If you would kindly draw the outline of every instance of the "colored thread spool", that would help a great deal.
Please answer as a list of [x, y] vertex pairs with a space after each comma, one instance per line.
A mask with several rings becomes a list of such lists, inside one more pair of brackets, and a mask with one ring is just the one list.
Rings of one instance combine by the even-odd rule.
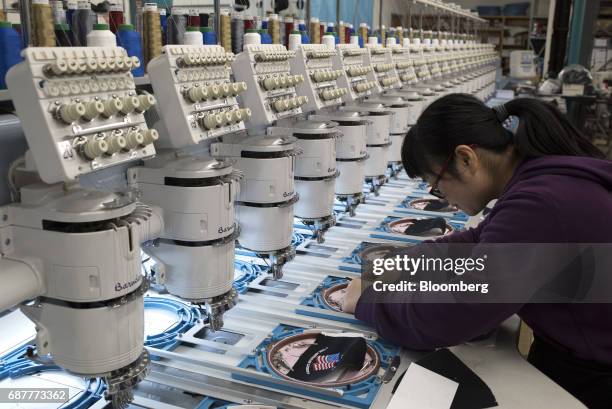
[[54, 24], [63, 23], [66, 21], [66, 13], [63, 7], [63, 4], [61, 0], [54, 0], [51, 4], [53, 12], [53, 18]]
[[167, 34], [168, 30], [167, 17], [167, 12], [165, 8], [161, 8], [159, 9], [160, 15], [160, 23], [162, 34], [162, 44], [164, 45], [168, 44], [168, 39]]
[[285, 35], [285, 43], [284, 43], [287, 48], [289, 47], [289, 37], [297, 28], [295, 24], [294, 19], [291, 17], [286, 17], [284, 21], [285, 27], [284, 26], [285, 30], [284, 29]]
[[262, 28], [262, 29], [259, 30], [261, 44], [272, 44], [272, 38], [268, 32], [267, 30]]
[[106, 24], [95, 24], [93, 29], [87, 36], [87, 47], [116, 47], [117, 44], [115, 35], [109, 30], [109, 26]]
[[66, 22], [70, 27], [72, 33], [72, 29], [74, 14], [77, 9], [77, 1], [75, 0], [70, 0], [67, 2], [66, 17]]
[[34, 0], [31, 6], [31, 20], [32, 34], [30, 44], [31, 46], [42, 47], [54, 47], [56, 42], [55, 38], [53, 18], [53, 10], [48, 0]]
[[115, 3], [111, 3], [109, 13], [109, 24], [111, 32], [116, 33], [120, 25], [124, 24], [124, 13], [122, 4], [118, 2], [113, 2]]
[[22, 42], [21, 37], [17, 31], [13, 28], [11, 23], [2, 21], [0, 24], [0, 88], [6, 89], [5, 76], [8, 70], [14, 65], [21, 61], [20, 52], [22, 48]]
[[135, 30], [133, 25], [129, 24], [123, 24], [119, 26], [117, 34], [117, 44], [125, 49], [128, 55], [132, 57], [137, 57], [141, 63], [137, 68], [132, 69], [132, 74], [135, 76], [140, 77], [144, 75], [144, 61], [141, 43], [141, 38], [139, 33]]
[[396, 31], [398, 42], [399, 45], [403, 44], [404, 35], [404, 31], [403, 27], [399, 26], [397, 28], [396, 26]]
[[263, 30], [251, 29], [247, 29], [245, 34], [244, 36], [243, 43], [243, 47], [247, 45], [254, 44], [263, 44], [262, 41], [260, 31], [265, 31]]
[[310, 39], [308, 33], [306, 29], [305, 21], [303, 20], [299, 20], [298, 22], [298, 26], [301, 36], [301, 40], [302, 44], [308, 44], [310, 43]]
[[380, 29], [380, 39], [379, 44], [382, 44], [384, 47], [386, 43], [386, 28], [383, 24]]
[[72, 37], [72, 33], [70, 27], [67, 23], [59, 23], [55, 25], [55, 32], [56, 42], [57, 46], [62, 47], [69, 47], [73, 45], [74, 41]]
[[203, 43], [207, 45], [216, 45], [217, 43], [217, 37], [215, 32], [212, 27], [203, 27], [202, 26], [201, 31], [203, 35]]
[[203, 45], [203, 36], [201, 32], [199, 27], [194, 27], [190, 26], [185, 33], [183, 39], [183, 44], [186, 45], [195, 45], [193, 46]]
[[187, 26], [190, 27], [200, 27], [201, 25], [200, 20], [200, 16], [197, 10], [190, 10], [187, 19]]
[[244, 29], [245, 31], [249, 29], [256, 29], [257, 27], [256, 21], [251, 17], [246, 17], [244, 20]]
[[309, 23], [310, 39], [311, 40], [313, 44], [320, 44], [321, 40], [320, 35], [320, 30], [319, 19], [317, 18], [311, 18]]
[[327, 26], [326, 22], [320, 22], [319, 27], [320, 37], [320, 43], [322, 43], [323, 37], [325, 35], [325, 31]]
[[296, 30], [289, 34], [289, 44], [287, 45], [287, 49], [292, 51], [296, 51], [299, 47], [301, 43], [301, 35], [299, 31]]
[[231, 23], [231, 17], [228, 11], [222, 11], [220, 15], [220, 27], [219, 31], [220, 35], [220, 44], [224, 48], [226, 52], [232, 52], [232, 46]]
[[186, 30], [187, 24], [187, 15], [172, 15], [168, 20], [167, 36], [167, 40], [168, 44], [182, 44], [184, 34]]
[[245, 32], [245, 21], [242, 16], [233, 16], [231, 24], [232, 31], [231, 35], [232, 39], [232, 53], [237, 54], [241, 52], [243, 47], [243, 39]]
[[162, 43], [161, 32], [161, 23], [159, 11], [156, 3], [146, 3], [143, 9], [143, 45], [144, 65], [146, 66], [150, 60], [161, 54]]
[[200, 21], [201, 27], [206, 27], [208, 26], [213, 27], [213, 31], [214, 29], [214, 23], [211, 21], [210, 16], [208, 13], [201, 13], [200, 16]]
[[362, 49], [367, 42], [367, 40], [369, 35], [368, 30], [367, 24], [365, 23], [361, 23], [359, 27], [360, 47], [362, 47]]
[[77, 7], [72, 16], [72, 24], [71, 29], [73, 33], [74, 43], [75, 46], [87, 46], [87, 35], [93, 28], [95, 13], [92, 12], [89, 0], [78, 0]]
[[337, 30], [339, 41], [342, 44], [346, 43], [346, 27], [343, 21], [339, 21], [338, 27]]
[[279, 15], [273, 14], [269, 16], [268, 25], [268, 32], [270, 35], [273, 44], [280, 44], [280, 22], [278, 16]]

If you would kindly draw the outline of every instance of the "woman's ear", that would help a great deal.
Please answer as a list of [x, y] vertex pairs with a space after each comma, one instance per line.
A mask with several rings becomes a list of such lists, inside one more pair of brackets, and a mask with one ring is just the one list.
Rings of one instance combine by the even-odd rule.
[[455, 149], [456, 162], [459, 172], [461, 173], [465, 172], [469, 174], [474, 174], [480, 169], [481, 163], [478, 156], [472, 147], [465, 145], [458, 145]]

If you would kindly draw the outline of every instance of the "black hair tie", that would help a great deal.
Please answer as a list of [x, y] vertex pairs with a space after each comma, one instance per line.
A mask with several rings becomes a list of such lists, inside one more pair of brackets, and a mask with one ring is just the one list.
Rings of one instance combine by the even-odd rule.
[[503, 124], [509, 117], [510, 116], [505, 105], [506, 104], [504, 104], [493, 107], [492, 109], [494, 112], [499, 122]]

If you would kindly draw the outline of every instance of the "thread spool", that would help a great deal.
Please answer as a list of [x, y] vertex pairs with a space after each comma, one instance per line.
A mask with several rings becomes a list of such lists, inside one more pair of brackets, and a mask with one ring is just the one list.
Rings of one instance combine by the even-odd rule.
[[116, 33], [120, 25], [124, 23], [124, 15], [123, 8], [122, 4], [115, 0], [114, 2], [110, 4], [109, 15], [108, 20], [109, 18], [109, 28], [112, 33]]
[[214, 22], [210, 19], [210, 15], [207, 13], [200, 13], [200, 27], [212, 27], [214, 31]]
[[261, 29], [257, 31], [260, 33], [260, 38], [261, 44], [272, 44], [272, 38], [266, 29]]
[[267, 17], [262, 19], [261, 23], [261, 27], [258, 31], [260, 35], [261, 40], [261, 44], [271, 44], [272, 42], [272, 38], [269, 33], [268, 30], [268, 26], [269, 20]]
[[247, 45], [253, 44], [258, 45], [258, 44], [262, 44], [262, 39], [258, 29], [248, 29], [245, 34], [243, 38], [243, 47]]
[[356, 35], [352, 35], [350, 39], [350, 44], [359, 45], [360, 37]]
[[288, 39], [286, 37], [285, 25], [285, 21], [283, 17], [279, 17], [279, 44], [281, 44], [285, 46], [286, 47]]
[[107, 24], [95, 24], [93, 29], [87, 36], [87, 47], [116, 47], [117, 44], [115, 35], [111, 32]]
[[368, 36], [368, 45], [378, 45], [378, 37], [374, 36], [370, 36], [369, 38]]
[[146, 66], [150, 60], [161, 54], [162, 43], [161, 34], [161, 23], [159, 11], [156, 3], [146, 3], [143, 9], [143, 50], [144, 60], [143, 64]]
[[[298, 30], [298, 28], [295, 23], [294, 19], [291, 17], [285, 17], [284, 23], [285, 25], [285, 35], [286, 41], [285, 45], [289, 48], [290, 35], [294, 34], [294, 31]], [[301, 40], [301, 34], [300, 36], [300, 42]], [[299, 30], [298, 33], [299, 35]]]
[[309, 22], [309, 26], [310, 34], [309, 34], [311, 42], [314, 44], [320, 44], [321, 40], [320, 33], [320, 23], [318, 18], [311, 18]]
[[268, 21], [268, 31], [270, 35], [273, 44], [280, 44], [280, 22], [277, 14], [271, 14]]
[[215, 32], [212, 27], [202, 27], [201, 30], [203, 37], [203, 43], [207, 45], [216, 45], [217, 43], [217, 37]]
[[0, 24], [0, 88], [6, 89], [5, 76], [7, 71], [14, 65], [21, 61], [20, 53], [22, 46], [22, 42], [21, 37], [17, 31], [13, 28], [11, 23], [2, 21]]
[[308, 44], [310, 43], [310, 39], [308, 33], [306, 29], [306, 25], [304, 20], [298, 20], [298, 26], [301, 36], [301, 43], [304, 44]]
[[380, 29], [380, 44], [384, 45], [386, 42], [386, 26], [382, 25]]
[[70, 27], [67, 23], [59, 23], [55, 25], [55, 29], [56, 45], [60, 47], [69, 47], [73, 45], [73, 41], [72, 34]]
[[231, 35], [232, 39], [232, 53], [237, 54], [242, 51], [243, 45], [243, 40], [245, 32], [245, 19], [241, 16], [233, 16], [231, 24], [232, 31]]
[[366, 23], [361, 23], [359, 27], [360, 47], [363, 47], [367, 42], [368, 37], [369, 35], [367, 25]]
[[54, 0], [51, 4], [53, 12], [53, 18], [54, 24], [65, 23], [66, 19], [66, 13], [63, 7], [63, 4], [61, 0]]
[[187, 31], [185, 33], [183, 37], [183, 44], [186, 45], [195, 45], [193, 46], [203, 45], [203, 36], [201, 32], [199, 27], [195, 27], [189, 26], [191, 27], [187, 27]]
[[72, 19], [72, 25], [71, 29], [73, 33], [74, 43], [75, 46], [87, 46], [87, 35], [93, 28], [95, 14], [92, 12], [89, 0], [79, 0], [77, 4], [77, 9], [74, 11]]
[[402, 46], [405, 48], [409, 48], [410, 46], [410, 39], [408, 38], [404, 38], [402, 42]]
[[328, 33], [323, 36], [323, 44], [327, 46], [327, 47], [331, 49], [335, 49], [336, 42], [336, 38], [332, 33]]
[[182, 44], [184, 34], [186, 30], [187, 24], [187, 15], [172, 15], [168, 21], [167, 36], [167, 40], [168, 44]]
[[339, 21], [338, 27], [337, 30], [338, 35], [339, 43], [344, 44], [346, 43], [346, 27], [343, 21]]
[[140, 66], [131, 70], [134, 76], [140, 77], [144, 75], [144, 60], [142, 50], [140, 34], [135, 30], [133, 25], [129, 24], [123, 24], [119, 26], [117, 34], [117, 44], [125, 49], [128, 55], [132, 57], [136, 56], [141, 62]]
[[53, 12], [48, 0], [33, 0], [31, 7], [31, 19], [32, 35], [30, 41], [30, 46], [43, 47], [55, 47], [55, 38], [53, 18]]
[[245, 32], [250, 29], [256, 29], [257, 27], [257, 25], [253, 17], [248, 16], [243, 19], [244, 24], [244, 28]]
[[301, 44], [301, 34], [299, 31], [295, 30], [290, 34], [289, 33], [289, 38], [288, 49], [294, 51], [298, 50]]
[[326, 22], [321, 21], [319, 24], [320, 43], [322, 43], [323, 37], [325, 35], [327, 24]]
[[397, 43], [401, 45], [402, 43], [403, 45], [404, 33], [404, 29], [402, 26], [398, 26], [397, 28], [396, 26]]
[[75, 12], [77, 9], [77, 1], [75, 0], [70, 0], [67, 2], [66, 17], [66, 22], [70, 27], [71, 32], [72, 30], [73, 20]]
[[187, 27], [201, 27], [200, 16], [197, 10], [193, 9], [192, 8], [189, 12], [187, 19]]
[[228, 11], [222, 11], [220, 15], [220, 26], [219, 30], [220, 36], [220, 44], [224, 48], [226, 52], [232, 52], [232, 47], [231, 24], [231, 18]]
[[383, 45], [383, 46], [387, 47], [389, 37], [390, 38], [396, 38], [396, 29], [392, 27], [385, 32], [385, 41]]
[[165, 45], [168, 43], [168, 37], [167, 35], [168, 31], [167, 16], [167, 12], [165, 8], [161, 8], [160, 10], [159, 8], [160, 16], [160, 23], [162, 34], [162, 44]]

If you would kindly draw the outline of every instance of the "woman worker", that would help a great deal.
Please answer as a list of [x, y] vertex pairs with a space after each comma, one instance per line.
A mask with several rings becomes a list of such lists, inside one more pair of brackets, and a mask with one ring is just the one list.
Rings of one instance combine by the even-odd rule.
[[[408, 176], [422, 178], [431, 185], [431, 195], [446, 199], [471, 216], [477, 214], [494, 198], [498, 202], [479, 226], [435, 240], [439, 242], [476, 243], [612, 243], [612, 163], [553, 106], [533, 99], [515, 99], [493, 109], [470, 95], [452, 94], [439, 99], [427, 108], [407, 135], [402, 148], [402, 160]], [[361, 280], [353, 280], [348, 289], [343, 310], [372, 325], [383, 338], [407, 348], [426, 349], [455, 345], [475, 338], [492, 330], [515, 313], [533, 329], [535, 338], [528, 361], [591, 408], [612, 408], [612, 304], [559, 303], [555, 304], [485, 304], [369, 303], [365, 300], [370, 288], [361, 293]], [[518, 117], [519, 125], [514, 134], [501, 125], [510, 116]]]

